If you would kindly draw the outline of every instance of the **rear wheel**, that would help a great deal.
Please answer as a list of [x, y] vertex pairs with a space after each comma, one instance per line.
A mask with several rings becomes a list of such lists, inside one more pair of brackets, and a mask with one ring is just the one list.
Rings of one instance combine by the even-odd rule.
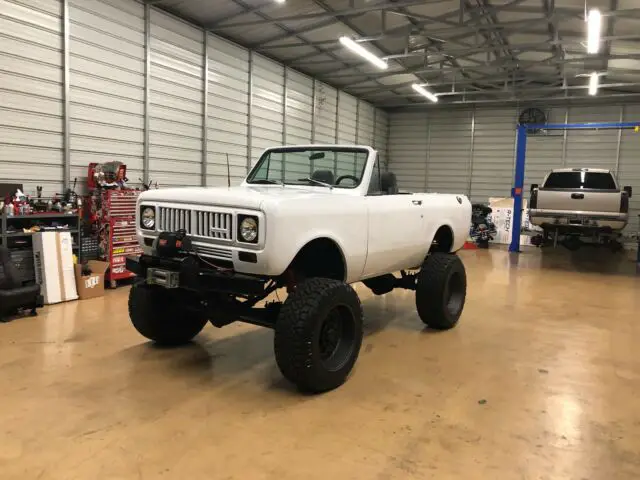
[[442, 330], [453, 328], [457, 324], [464, 307], [466, 296], [466, 273], [463, 263], [457, 255], [445, 253], [432, 253], [427, 258], [418, 274], [416, 288], [416, 305], [418, 313], [422, 321], [431, 328]]
[[363, 313], [359, 298], [351, 286], [340, 281], [323, 278], [312, 278], [299, 283], [294, 291], [289, 294], [280, 311], [275, 328], [274, 347], [277, 364], [283, 375], [303, 391], [320, 392], [331, 390], [344, 383], [356, 362], [362, 342], [363, 328]]
[[575, 235], [571, 235], [567, 237], [566, 237], [562, 243], [564, 247], [571, 251], [576, 251], [580, 249], [583, 243], [579, 237]]
[[201, 312], [184, 308], [188, 301], [180, 292], [142, 284], [132, 286], [129, 296], [129, 313], [132, 323], [138, 332], [145, 337], [161, 345], [180, 345], [189, 342], [203, 329], [207, 322], [207, 318]]

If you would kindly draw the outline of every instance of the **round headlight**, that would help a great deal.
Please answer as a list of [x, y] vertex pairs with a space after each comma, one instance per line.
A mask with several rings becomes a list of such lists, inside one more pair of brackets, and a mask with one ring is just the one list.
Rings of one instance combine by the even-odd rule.
[[247, 242], [251, 242], [255, 241], [258, 235], [258, 226], [257, 222], [254, 218], [248, 217], [241, 221], [240, 228], [240, 234], [243, 240]]
[[142, 226], [146, 229], [155, 229], [155, 211], [152, 207], [147, 207], [142, 210], [141, 222]]

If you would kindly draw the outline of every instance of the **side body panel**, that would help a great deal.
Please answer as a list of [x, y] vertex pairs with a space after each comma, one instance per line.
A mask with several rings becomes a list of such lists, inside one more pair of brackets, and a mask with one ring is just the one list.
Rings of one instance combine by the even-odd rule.
[[438, 229], [444, 226], [450, 228], [453, 236], [452, 252], [461, 249], [467, 237], [471, 220], [471, 204], [465, 195], [429, 194], [419, 194], [380, 196], [367, 197], [369, 212], [369, 245], [366, 266], [360, 278], [364, 279], [404, 269], [408, 269], [421, 265], [431, 246]]
[[437, 232], [441, 227], [446, 226], [451, 229], [453, 236], [453, 243], [451, 249], [451, 253], [460, 250], [463, 246], [468, 236], [471, 223], [471, 204], [466, 195], [428, 193], [414, 194], [416, 198], [423, 199], [422, 207], [424, 214], [423, 232], [425, 237], [428, 241], [427, 250], [431, 247], [431, 244]]

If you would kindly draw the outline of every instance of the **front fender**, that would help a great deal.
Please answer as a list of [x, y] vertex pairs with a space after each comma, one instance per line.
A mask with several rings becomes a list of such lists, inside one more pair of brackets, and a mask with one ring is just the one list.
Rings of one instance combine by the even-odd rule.
[[302, 248], [314, 239], [326, 238], [337, 244], [343, 258], [348, 281], [353, 277], [358, 277], [362, 272], [368, 246], [368, 220], [367, 209], [364, 198], [341, 195], [327, 195], [320, 197], [282, 201], [277, 203], [264, 205], [267, 225], [265, 248], [270, 273], [274, 275], [282, 274]]
[[344, 243], [332, 233], [327, 231], [317, 231], [310, 235], [300, 238], [296, 244], [293, 255], [287, 256], [285, 261], [286, 265], [282, 269], [280, 273], [282, 273], [289, 267], [296, 257], [307, 245], [316, 240], [323, 239], [331, 240], [337, 247], [342, 258], [342, 260], [345, 270], [345, 281], [349, 276], [349, 264], [348, 264], [344, 249]]

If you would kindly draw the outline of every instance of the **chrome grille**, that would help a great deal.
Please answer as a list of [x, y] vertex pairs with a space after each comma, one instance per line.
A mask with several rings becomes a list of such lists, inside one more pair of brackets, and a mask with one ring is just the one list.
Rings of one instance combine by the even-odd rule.
[[184, 209], [179, 208], [159, 207], [158, 216], [158, 229], [161, 231], [175, 231], [183, 229], [190, 235], [207, 238], [231, 241], [233, 238], [233, 222], [231, 213], [226, 213]]
[[198, 236], [217, 239], [230, 240], [232, 239], [232, 215], [228, 213], [222, 213], [203, 211], [195, 211], [195, 226], [193, 234]]
[[189, 234], [191, 234], [191, 214], [189, 210], [177, 208], [159, 207], [159, 221], [158, 219], [159, 230], [164, 231], [169, 231], [174, 232], [183, 229]]
[[194, 247], [197, 253], [203, 255], [208, 256], [225, 259], [232, 259], [232, 254], [231, 250], [221, 248], [217, 248], [212, 246], [196, 244]]

